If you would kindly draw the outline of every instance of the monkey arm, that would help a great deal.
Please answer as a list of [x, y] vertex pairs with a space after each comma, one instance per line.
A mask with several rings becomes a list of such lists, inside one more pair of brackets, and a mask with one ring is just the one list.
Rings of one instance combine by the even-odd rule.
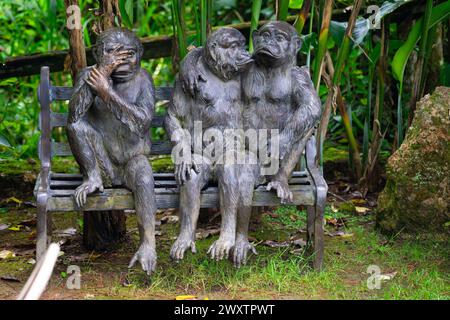
[[135, 104], [127, 102], [118, 92], [112, 89], [107, 103], [106, 102], [107, 107], [117, 119], [127, 126], [132, 132], [142, 137], [148, 134], [155, 106], [154, 90], [155, 91], [153, 83], [149, 75], [145, 72], [141, 72], [141, 78], [145, 78], [140, 81], [140, 91]]
[[310, 78], [307, 67], [294, 67], [292, 71], [293, 102], [295, 105], [294, 109], [295, 111], [293, 115], [289, 117], [285, 126], [280, 133], [280, 158], [284, 159], [285, 157], [289, 158], [289, 153], [292, 152], [293, 145], [302, 140], [319, 121], [321, 113], [321, 102]]
[[75, 82], [74, 91], [69, 103], [69, 110], [68, 123], [74, 123], [78, 121], [86, 112], [92, 104], [94, 100], [94, 95], [90, 87], [86, 82], [86, 80], [89, 76], [90, 68], [85, 68], [80, 71]]
[[165, 127], [169, 136], [174, 144], [176, 144], [182, 141], [184, 137], [180, 134], [182, 129], [187, 129], [185, 123], [187, 114], [190, 108], [191, 102], [190, 100], [183, 91], [179, 76], [178, 74], [175, 84], [173, 96], [172, 100], [170, 102], [165, 120]]
[[203, 48], [199, 47], [194, 49], [189, 52], [183, 60], [181, 64], [179, 74], [179, 78], [183, 91], [193, 97], [194, 97], [198, 91], [198, 85], [199, 81], [206, 81], [201, 67], [198, 62], [203, 53]]

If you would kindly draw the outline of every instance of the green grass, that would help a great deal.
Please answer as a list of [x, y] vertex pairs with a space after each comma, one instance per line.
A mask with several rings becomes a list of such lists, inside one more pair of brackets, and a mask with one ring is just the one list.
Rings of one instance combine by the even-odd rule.
[[[293, 247], [275, 248], [264, 246], [261, 242], [265, 240], [263, 229], [268, 234], [284, 231], [284, 236], [277, 239], [283, 241], [305, 227], [304, 222], [305, 214], [290, 206], [284, 206], [273, 210], [278, 216], [264, 214], [256, 229], [251, 235], [256, 238], [258, 255], [251, 257], [247, 265], [236, 270], [229, 261], [216, 262], [209, 259], [205, 252], [217, 236], [197, 241], [197, 254], [188, 253], [181, 263], [173, 263], [168, 255], [173, 239], [176, 235], [178, 226], [173, 224], [162, 225], [163, 234], [157, 240], [158, 268], [150, 280], [138, 267], [127, 273], [126, 265], [138, 244], [137, 231], [130, 232], [129, 239], [110, 252], [80, 263], [82, 274], [82, 289], [77, 291], [64, 289], [65, 278], [61, 275], [72, 262], [71, 258], [83, 252], [79, 245], [80, 237], [73, 240], [73, 245], [63, 249], [66, 253], [61, 258], [54, 272], [48, 295], [62, 292], [71, 298], [122, 299], [162, 298], [172, 299], [179, 295], [195, 295], [201, 298], [262, 299], [292, 298], [309, 299], [450, 299], [448, 237], [441, 235], [415, 236], [399, 234], [395, 237], [386, 237], [373, 230], [372, 217], [361, 218], [327, 210], [329, 217], [346, 218], [345, 232], [354, 234], [348, 238], [326, 236], [324, 270], [318, 273], [311, 269], [308, 257], [303, 254], [291, 254]], [[8, 260], [0, 260], [0, 274], [11, 274], [25, 279], [33, 267], [25, 262], [29, 257], [24, 256]], [[366, 283], [368, 277], [367, 268], [371, 264], [379, 265], [383, 274], [396, 273], [394, 279], [382, 283], [381, 289], [369, 290]], [[55, 228], [77, 227], [77, 215], [55, 215]], [[9, 232], [10, 242], [23, 244], [30, 241], [25, 232]], [[129, 231], [136, 227], [135, 215], [128, 219]], [[8, 242], [4, 233], [0, 238], [1, 243]], [[4, 217], [0, 215], [0, 223], [6, 223]], [[21, 219], [24, 215], [16, 214]], [[333, 227], [327, 226], [332, 231]]]

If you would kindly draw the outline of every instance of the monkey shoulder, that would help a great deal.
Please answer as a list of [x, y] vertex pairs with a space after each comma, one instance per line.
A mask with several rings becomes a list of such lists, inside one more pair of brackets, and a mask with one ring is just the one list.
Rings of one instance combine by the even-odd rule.
[[308, 66], [304, 66], [300, 67], [296, 66], [292, 68], [291, 72], [291, 76], [293, 83], [293, 88], [298, 89], [296, 88], [307, 87], [312, 87], [312, 83]]
[[74, 87], [75, 91], [84, 84], [94, 66], [89, 66], [80, 70], [77, 75], [75, 80], [75, 84]]
[[155, 90], [154, 83], [152, 76], [148, 73], [148, 71], [143, 68], [140, 68], [140, 70], [137, 79], [138, 82], [142, 88], [150, 88], [152, 93], [154, 93]]
[[180, 80], [183, 81], [189, 80], [189, 77], [192, 77], [199, 74], [199, 67], [201, 67], [201, 64], [199, 63], [200, 57], [201, 57], [203, 52], [203, 48], [202, 47], [198, 47], [188, 52], [188, 54], [184, 57], [182, 61], [181, 60], [180, 69], [178, 75]]

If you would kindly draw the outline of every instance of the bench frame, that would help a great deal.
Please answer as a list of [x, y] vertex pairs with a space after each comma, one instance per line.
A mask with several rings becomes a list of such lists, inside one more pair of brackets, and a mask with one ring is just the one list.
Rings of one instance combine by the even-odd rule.
[[[37, 232], [36, 251], [37, 261], [41, 258], [45, 252], [49, 243], [51, 234], [51, 211], [68, 211], [81, 210], [75, 206], [73, 198], [70, 194], [71, 190], [65, 190], [64, 194], [51, 189], [54, 177], [62, 176], [80, 180], [81, 175], [57, 174], [51, 172], [51, 160], [54, 155], [66, 156], [71, 154], [70, 149], [67, 145], [52, 142], [52, 128], [66, 126], [67, 115], [58, 113], [52, 112], [50, 106], [53, 101], [60, 101], [69, 100], [73, 89], [69, 87], [59, 87], [51, 85], [49, 68], [45, 66], [41, 68], [38, 97], [41, 108], [40, 113], [40, 126], [41, 134], [39, 144], [39, 157], [41, 161], [41, 169], [36, 182], [35, 193], [37, 204]], [[321, 270], [322, 266], [324, 246], [324, 234], [323, 227], [324, 211], [328, 187], [320, 171], [315, 162], [316, 152], [315, 136], [312, 136], [307, 143], [305, 149], [305, 170], [294, 172], [289, 184], [294, 195], [294, 205], [305, 205], [307, 209], [307, 240], [309, 251], [313, 256], [313, 266], [315, 270]], [[105, 193], [98, 193], [89, 195], [87, 205], [81, 209], [84, 211], [133, 209], [132, 192], [122, 188], [105, 189]], [[155, 195], [158, 208], [178, 208], [178, 190], [175, 185], [170, 189], [163, 185], [168, 184], [173, 185], [173, 173], [155, 174], [155, 182], [163, 178], [162, 187], [155, 183]], [[273, 191], [266, 191], [264, 186], [255, 189], [253, 205], [255, 207], [280, 205], [280, 202]], [[217, 187], [212, 186], [202, 191], [202, 208], [218, 206], [218, 198]], [[170, 154], [171, 149], [170, 140], [162, 143], [152, 142], [152, 154]], [[157, 87], [156, 92], [156, 101], [170, 100], [172, 92], [172, 87]], [[156, 117], [152, 122], [152, 127], [163, 127], [162, 117]], [[121, 198], [121, 201], [107, 201]], [[73, 185], [75, 181], [70, 181], [71, 186]]]

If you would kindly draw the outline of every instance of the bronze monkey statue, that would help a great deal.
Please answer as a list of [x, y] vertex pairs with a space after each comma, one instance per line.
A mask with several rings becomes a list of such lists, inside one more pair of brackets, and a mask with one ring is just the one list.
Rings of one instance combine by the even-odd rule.
[[[292, 201], [292, 193], [289, 189], [288, 180], [298, 161], [307, 141], [311, 135], [320, 118], [321, 112], [321, 102], [314, 88], [307, 67], [296, 67], [296, 56], [301, 45], [301, 41], [295, 29], [289, 23], [278, 21], [271, 21], [253, 33], [254, 52], [253, 56], [254, 62], [247, 71], [241, 74], [241, 89], [244, 106], [242, 116], [245, 129], [275, 129], [279, 131], [278, 139], [272, 142], [269, 138], [267, 149], [272, 150], [270, 144], [277, 144], [279, 155], [279, 166], [276, 174], [260, 177], [259, 173], [253, 177], [255, 186], [262, 178], [268, 182], [267, 189], [275, 189], [282, 202]], [[250, 211], [243, 210], [237, 217], [237, 231], [233, 257], [234, 263], [237, 267], [246, 262], [247, 250], [253, 250], [248, 241], [248, 227], [250, 216]], [[199, 53], [194, 51], [189, 62], [181, 69], [184, 76], [182, 80], [183, 86], [193, 96], [198, 92], [198, 88], [204, 77], [202, 70], [193, 67], [199, 58]], [[263, 160], [259, 157], [259, 164]], [[263, 146], [257, 145], [260, 150]]]
[[[188, 90], [184, 87], [184, 77], [189, 76], [180, 72], [176, 79], [173, 98], [169, 106], [166, 121], [166, 128], [175, 145], [174, 150], [181, 145], [183, 150], [189, 155], [189, 159], [180, 161], [176, 165], [175, 175], [180, 186], [181, 227], [179, 236], [173, 245], [170, 254], [174, 260], [181, 260], [189, 247], [195, 253], [195, 233], [200, 207], [200, 192], [212, 179], [218, 182], [221, 215], [222, 219], [220, 237], [209, 249], [212, 258], [218, 260], [226, 258], [235, 244], [236, 224], [236, 216], [244, 207], [240, 205], [251, 195], [254, 187], [252, 179], [243, 179], [244, 176], [253, 177], [257, 166], [256, 158], [253, 165], [239, 165], [217, 160], [224, 156], [223, 144], [216, 149], [214, 154], [206, 152], [214, 143], [204, 137], [217, 133], [216, 137], [225, 132], [243, 129], [240, 75], [253, 60], [245, 49], [245, 37], [234, 28], [222, 28], [210, 34], [204, 48], [198, 48], [190, 52], [182, 63], [182, 70], [192, 70], [192, 75], [202, 74], [201, 78], [196, 78], [195, 92]], [[195, 131], [196, 123], [200, 123], [200, 150], [195, 150]], [[227, 144], [227, 148], [235, 148]]]
[[138, 261], [148, 274], [155, 270], [157, 258], [155, 248], [155, 202], [153, 173], [147, 157], [151, 147], [149, 131], [155, 107], [155, 91], [152, 78], [140, 65], [143, 48], [138, 38], [128, 29], [114, 28], [100, 33], [93, 51], [97, 64], [83, 69], [79, 74], [74, 87], [74, 92], [69, 104], [68, 135], [70, 146], [83, 175], [83, 182], [74, 192], [75, 201], [81, 209], [85, 203], [87, 195], [97, 191], [103, 192], [105, 186], [123, 185], [133, 192], [140, 236], [140, 246], [129, 265], [129, 269]]

